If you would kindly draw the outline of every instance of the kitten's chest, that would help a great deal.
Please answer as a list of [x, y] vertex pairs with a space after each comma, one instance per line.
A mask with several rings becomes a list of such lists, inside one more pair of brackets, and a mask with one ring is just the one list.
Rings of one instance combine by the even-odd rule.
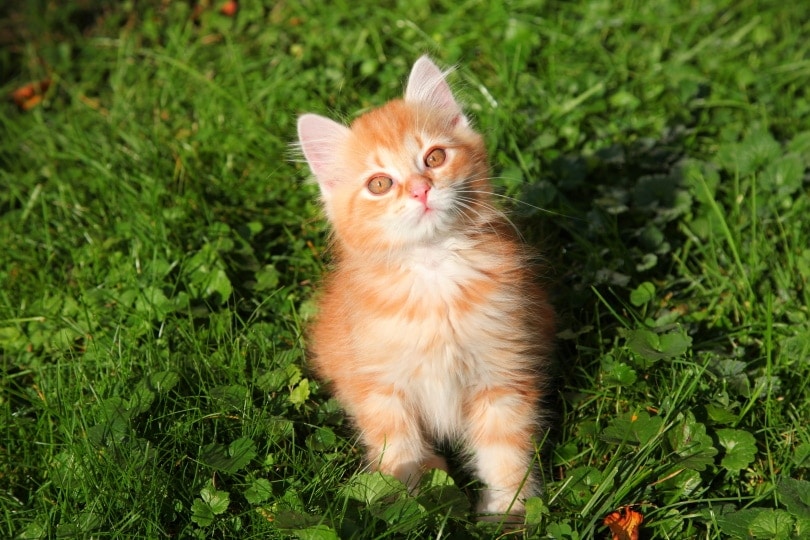
[[418, 248], [402, 261], [401, 270], [403, 288], [410, 288], [410, 297], [414, 300], [430, 303], [439, 302], [447, 302], [462, 294], [466, 284], [480, 277], [481, 271], [472, 264], [462, 251], [456, 250], [452, 244], [447, 246]]
[[469, 349], [479, 340], [474, 337], [490, 329], [503, 288], [487, 265], [487, 259], [454, 240], [441, 245], [414, 249], [385, 272], [385, 278], [369, 284], [372, 289], [364, 306], [371, 309], [363, 314], [363, 318], [375, 320], [379, 328], [385, 331], [385, 339], [395, 349], [411, 350], [415, 353], [432, 357], [459, 357], [461, 349]]

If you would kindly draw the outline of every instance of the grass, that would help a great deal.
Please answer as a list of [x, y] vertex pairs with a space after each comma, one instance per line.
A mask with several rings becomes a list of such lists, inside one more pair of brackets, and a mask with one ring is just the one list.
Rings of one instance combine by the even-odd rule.
[[0, 103], [0, 351], [4, 389], [0, 397], [0, 536], [11, 538], [110, 537], [488, 538], [500, 534], [496, 525], [475, 524], [468, 513], [476, 485], [434, 471], [415, 498], [389, 478], [363, 473], [357, 444], [338, 407], [306, 370], [302, 335], [324, 264], [324, 228], [305, 169], [289, 157], [296, 115], [308, 111], [348, 118], [400, 94], [411, 62], [425, 51], [445, 65], [458, 64], [454, 81], [489, 146], [498, 186], [527, 240], [543, 247], [562, 324], [559, 333], [558, 422], [538, 457], [546, 491], [528, 503], [526, 538], [606, 538], [605, 516], [628, 505], [643, 515], [642, 538], [802, 538], [810, 531], [810, 290], [810, 174], [810, 8], [776, 2], [591, 2], [412, 2], [384, 7], [344, 2], [243, 2], [235, 18], [204, 2], [197, 11], [186, 3], [32, 2], [3, 6], [0, 59], [4, 96], [31, 81], [51, 80], [41, 102], [25, 111], [10, 100]]

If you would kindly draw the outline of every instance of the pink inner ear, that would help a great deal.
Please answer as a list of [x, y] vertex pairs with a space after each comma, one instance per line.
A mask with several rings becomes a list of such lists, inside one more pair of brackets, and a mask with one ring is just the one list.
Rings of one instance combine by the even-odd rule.
[[347, 127], [328, 118], [314, 114], [303, 114], [298, 121], [298, 133], [300, 145], [304, 155], [323, 192], [327, 194], [336, 181], [336, 162], [342, 145], [350, 131]]
[[463, 124], [467, 123], [460, 107], [453, 96], [452, 91], [445, 79], [445, 74], [426, 55], [419, 58], [415, 63], [409, 77], [405, 94], [405, 100], [414, 103], [422, 102], [445, 111], [456, 116], [452, 122], [455, 126], [460, 120]]

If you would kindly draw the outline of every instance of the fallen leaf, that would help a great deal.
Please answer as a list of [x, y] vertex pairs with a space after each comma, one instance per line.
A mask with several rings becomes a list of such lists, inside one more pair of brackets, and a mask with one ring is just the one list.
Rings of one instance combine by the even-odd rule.
[[614, 511], [605, 518], [604, 523], [610, 530], [612, 534], [612, 540], [638, 540], [640, 526], [643, 521], [643, 515], [628, 507], [623, 507], [618, 510]]
[[226, 16], [231, 17], [235, 15], [238, 10], [238, 2], [234, 0], [229, 0], [222, 4], [220, 8], [220, 13]]
[[11, 98], [20, 109], [25, 110], [29, 110], [39, 104], [43, 100], [43, 95], [48, 89], [51, 83], [50, 79], [44, 79], [37, 82], [32, 82], [16, 89], [10, 94]]

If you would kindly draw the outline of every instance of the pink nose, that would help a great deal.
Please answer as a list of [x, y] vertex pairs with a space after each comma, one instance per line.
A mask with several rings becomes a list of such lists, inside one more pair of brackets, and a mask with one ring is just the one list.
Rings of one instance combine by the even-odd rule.
[[412, 180], [409, 185], [409, 191], [412, 197], [420, 201], [423, 205], [427, 206], [427, 197], [430, 190], [431, 186], [429, 182], [421, 178]]

